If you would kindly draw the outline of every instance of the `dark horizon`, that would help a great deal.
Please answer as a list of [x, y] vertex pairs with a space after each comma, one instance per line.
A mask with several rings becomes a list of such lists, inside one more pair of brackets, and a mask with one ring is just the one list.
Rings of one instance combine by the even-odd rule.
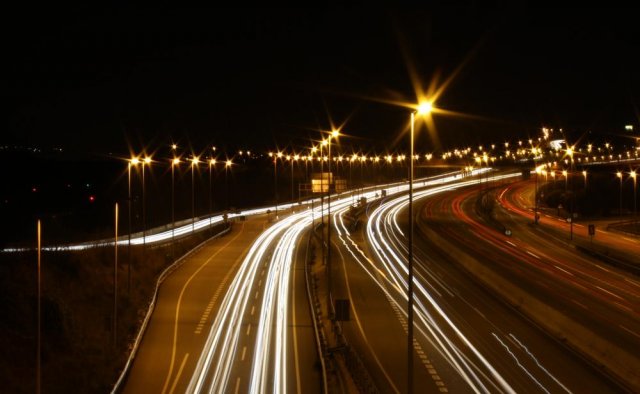
[[[9, 62], [5, 74], [9, 83], [3, 94], [10, 103], [8, 126], [2, 143], [119, 155], [167, 146], [173, 141], [186, 148], [202, 149], [212, 145], [255, 149], [304, 144], [334, 125], [344, 125], [343, 131], [354, 138], [345, 143], [383, 147], [403, 145], [400, 136], [408, 121], [408, 110], [367, 99], [416, 101], [408, 68], [414, 68], [424, 90], [437, 74], [439, 86], [461, 68], [435, 106], [472, 116], [467, 118], [439, 116], [435, 118], [439, 141], [444, 148], [455, 146], [463, 137], [467, 145], [536, 135], [542, 126], [563, 128], [575, 138], [590, 132], [594, 134], [623, 133], [624, 124], [638, 125], [638, 115], [640, 57], [631, 13], [623, 11], [533, 11], [519, 5], [508, 9], [444, 8], [411, 12], [366, 9], [310, 10], [268, 10], [148, 11], [125, 9], [109, 13], [80, 13], [66, 15], [60, 19], [15, 15], [8, 28], [15, 30], [6, 44]], [[434, 148], [434, 140], [419, 136], [421, 146]]]

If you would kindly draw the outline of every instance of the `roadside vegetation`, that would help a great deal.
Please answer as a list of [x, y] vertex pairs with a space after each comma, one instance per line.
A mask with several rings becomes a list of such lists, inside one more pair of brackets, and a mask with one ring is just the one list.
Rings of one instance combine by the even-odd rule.
[[[119, 247], [116, 342], [113, 330], [114, 306], [114, 247], [104, 247], [72, 252], [43, 252], [41, 259], [42, 355], [42, 392], [68, 393], [73, 392], [109, 392], [122, 370], [154, 292], [158, 275], [177, 258], [222, 229], [222, 225], [217, 228], [176, 241], [173, 247], [169, 244], [158, 246], [132, 247], [130, 251], [125, 247]], [[21, 253], [0, 253], [0, 306], [3, 317], [0, 321], [0, 379], [3, 383], [2, 392], [19, 393], [34, 393], [36, 384], [37, 326], [37, 253], [33, 251]], [[130, 287], [127, 283], [129, 256], [131, 262]]]

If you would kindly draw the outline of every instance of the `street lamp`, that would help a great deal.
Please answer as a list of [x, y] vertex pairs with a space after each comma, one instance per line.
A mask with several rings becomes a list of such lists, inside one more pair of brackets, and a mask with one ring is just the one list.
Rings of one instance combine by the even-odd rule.
[[588, 171], [584, 170], [583, 169], [582, 174], [584, 178], [584, 188], [586, 192], [587, 186], [587, 172]]
[[[330, 196], [332, 175], [331, 170], [331, 164], [332, 160], [331, 151], [331, 138], [337, 139], [340, 134], [338, 130], [334, 129], [326, 140], [328, 145], [328, 155], [329, 159], [328, 164], [329, 179], [329, 183], [327, 193], [328, 218], [327, 239], [327, 268], [328, 290], [328, 301], [331, 303], [328, 305], [334, 305], [330, 302], [332, 302], [332, 296], [331, 292], [332, 286], [331, 258], [331, 198]], [[330, 308], [331, 311], [334, 308]]]
[[636, 181], [637, 175], [635, 170], [634, 170], [630, 172], [630, 175], [633, 180], [633, 189], [634, 209], [634, 220], [637, 216], [637, 199], [636, 192], [637, 194]]
[[229, 207], [229, 199], [228, 180], [228, 169], [233, 165], [232, 160], [228, 159], [227, 159], [225, 163], [225, 177], [226, 201], [226, 207], [227, 211]]
[[199, 157], [195, 156], [191, 159], [191, 164], [192, 186], [192, 234], [195, 230], [195, 178], [195, 174], [194, 176], [195, 168], [199, 162]]
[[269, 152], [269, 157], [273, 157], [274, 171], [274, 188], [275, 210], [275, 220], [279, 219], [278, 218], [278, 196], [277, 175], [277, 159], [283, 156], [282, 155], [281, 151], [276, 154], [272, 153], [274, 152]]
[[128, 259], [127, 266], [127, 273], [128, 293], [130, 289], [131, 253], [131, 244], [132, 222], [132, 212], [131, 179], [131, 167], [137, 165], [141, 161], [136, 157], [134, 157], [129, 160], [128, 167], [128, 238], [127, 255]]
[[142, 165], [142, 192], [143, 214], [143, 247], [147, 246], [146, 245], [146, 208], [145, 187], [145, 165], [150, 165], [152, 159], [148, 156], [144, 158]]
[[[413, 393], [413, 342], [414, 338], [413, 331], [414, 321], [413, 306], [414, 302], [413, 297], [413, 209], [413, 179], [414, 171], [413, 160], [409, 160], [409, 204], [408, 208], [409, 214], [408, 254], [408, 282], [407, 287], [408, 307], [407, 305], [408, 321], [407, 347], [408, 353], [408, 393]], [[410, 157], [413, 158], [414, 154], [414, 141], [415, 119], [415, 114], [426, 116], [432, 112], [433, 107], [431, 102], [424, 102], [419, 104], [416, 110], [411, 112], [410, 141]]]
[[[573, 186], [572, 189], [571, 203], [570, 212], [570, 238], [572, 241], [573, 237], [573, 233], [574, 209], [575, 197], [573, 193]], [[574, 149], [573, 146], [567, 148], [566, 153], [569, 156], [570, 160], [570, 169], [573, 170], [574, 161], [573, 160]]]
[[616, 176], [620, 179], [619, 183], [620, 185], [619, 192], [619, 215], [621, 218], [622, 214], [622, 187], [623, 175], [621, 171], [617, 171]]
[[299, 158], [299, 154], [295, 154], [291, 156], [291, 194], [292, 194], [291, 198], [292, 202], [293, 202], [295, 198], [294, 183], [294, 162], [297, 162]]
[[563, 170], [562, 173], [565, 178], [565, 192], [567, 192], [568, 188], [568, 174], [566, 170]]
[[[321, 210], [321, 238], [322, 262], [324, 266], [326, 263], [326, 255], [324, 245], [325, 240], [324, 237], [324, 174], [324, 164], [323, 147], [327, 145], [328, 141], [325, 139], [323, 139], [320, 144], [320, 155], [319, 160], [320, 158], [321, 180], [320, 188]], [[330, 309], [330, 304], [328, 306]]]
[[37, 222], [37, 354], [36, 377], [36, 393], [40, 394], [41, 390], [41, 222], [39, 219]]
[[174, 157], [171, 162], [171, 192], [172, 200], [171, 204], [172, 214], [172, 247], [173, 249], [174, 242], [175, 220], [175, 188], [174, 183], [175, 185], [174, 176], [175, 166], [179, 165], [181, 161], [178, 157]]
[[209, 161], [209, 216], [210, 228], [211, 226], [213, 214], [213, 196], [212, 181], [213, 169], [215, 169], [216, 159], [212, 157]]

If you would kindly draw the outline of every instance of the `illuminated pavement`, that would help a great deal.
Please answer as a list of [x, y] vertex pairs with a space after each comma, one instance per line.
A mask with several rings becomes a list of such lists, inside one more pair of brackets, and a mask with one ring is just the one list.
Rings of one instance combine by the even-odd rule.
[[[549, 337], [529, 321], [491, 295], [457, 267], [446, 252], [432, 253], [423, 242], [416, 242], [416, 340], [414, 344], [416, 387], [426, 392], [579, 392], [587, 388], [601, 392], [610, 392], [616, 389], [579, 357]], [[356, 234], [352, 237], [347, 228], [342, 226], [341, 213], [336, 214], [342, 248], [351, 256], [346, 259], [345, 274], [352, 283], [350, 292], [356, 317], [344, 326], [351, 334], [377, 383], [385, 391], [402, 391], [406, 390], [406, 268], [406, 240], [401, 230], [405, 227], [400, 215], [407, 202], [407, 197], [386, 199], [376, 210], [369, 213], [369, 222], [366, 229], [368, 239], [372, 247], [361, 250], [361, 241]], [[414, 198], [434, 197], [438, 193], [453, 190], [452, 185], [415, 193]], [[376, 294], [361, 294], [364, 275], [379, 288]], [[367, 258], [369, 249], [375, 254], [375, 259]], [[472, 248], [472, 240], [460, 241]]]
[[189, 382], [191, 372], [195, 368], [198, 357], [207, 337], [206, 327], [210, 324], [231, 281], [251, 243], [263, 230], [267, 225], [265, 215], [234, 224], [231, 232], [227, 235], [209, 242], [199, 251], [190, 256], [182, 266], [166, 279], [160, 289], [155, 309], [142, 341], [125, 386], [125, 392], [137, 393], [144, 392], [184, 392]]

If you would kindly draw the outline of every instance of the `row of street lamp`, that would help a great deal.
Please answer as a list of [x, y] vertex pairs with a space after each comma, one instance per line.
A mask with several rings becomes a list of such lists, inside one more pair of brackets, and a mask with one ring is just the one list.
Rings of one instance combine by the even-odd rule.
[[[331, 236], [331, 164], [335, 161], [337, 165], [345, 159], [342, 155], [338, 157], [332, 157], [331, 150], [331, 140], [338, 138], [340, 134], [338, 130], [332, 130], [327, 138], [322, 139], [318, 147], [311, 147], [309, 155], [301, 156], [297, 154], [286, 155], [282, 152], [269, 152], [269, 158], [273, 159], [274, 171], [274, 184], [275, 218], [278, 219], [278, 203], [279, 203], [277, 174], [278, 160], [286, 160], [291, 162], [291, 195], [294, 199], [293, 178], [294, 162], [301, 161], [313, 163], [315, 153], [319, 150], [321, 154], [317, 158], [321, 165], [320, 195], [321, 199], [321, 209], [324, 213], [324, 163], [327, 162], [329, 175], [326, 193], [328, 211], [327, 216], [328, 220], [326, 254], [326, 261], [324, 254], [324, 230], [322, 231], [323, 255], [323, 261], [326, 265], [328, 288], [328, 305], [332, 307]], [[414, 225], [413, 208], [413, 194], [414, 162], [422, 157], [414, 154], [414, 144], [416, 115], [429, 118], [434, 111], [433, 103], [425, 101], [414, 107], [410, 114], [410, 151], [408, 163], [409, 193], [409, 202], [408, 206], [409, 220], [407, 269], [407, 300], [408, 327], [407, 344], [407, 390], [410, 394], [414, 391], [413, 378], [414, 302], [413, 280], [414, 276], [413, 229]], [[354, 154], [346, 158], [350, 165], [355, 162], [363, 163], [367, 161], [394, 163], [393, 156], [389, 155], [383, 157], [375, 156], [369, 158], [365, 155], [360, 156]], [[194, 170], [200, 161], [194, 156], [191, 160], [192, 184], [192, 226], [194, 226], [195, 215], [194, 190]], [[508, 141], [505, 145], [505, 156], [500, 155], [497, 159], [517, 159], [517, 154], [525, 155], [527, 151], [520, 148], [511, 153]], [[475, 162], [495, 163], [496, 157], [491, 157], [479, 146], [480, 157], [476, 151], [473, 156]], [[181, 160], [176, 157], [172, 161], [172, 228], [175, 228], [174, 205], [174, 167], [180, 164]], [[455, 155], [460, 158], [471, 153], [469, 148], [465, 151], [455, 150], [453, 154], [449, 152], [443, 154], [442, 158], [447, 159]], [[636, 172], [632, 170], [629, 174], [634, 182], [634, 215], [637, 211], [636, 204]], [[572, 169], [574, 164], [574, 147], [567, 147], [566, 152]], [[544, 153], [540, 148], [531, 148], [530, 153], [535, 157], [541, 158]], [[546, 165], [536, 167], [536, 174], [547, 174]], [[209, 160], [210, 178], [210, 196], [211, 194], [211, 170], [217, 162], [213, 158]], [[562, 174], [565, 178], [565, 189], [567, 189], [569, 172], [563, 169]], [[403, 162], [407, 156], [397, 154], [395, 162]], [[130, 161], [129, 169], [140, 161], [133, 157]], [[144, 164], [143, 165], [143, 221], [144, 225]], [[581, 171], [585, 181], [585, 189], [587, 184], [587, 171]], [[225, 171], [233, 164], [228, 159], [225, 163]], [[129, 212], [131, 208], [130, 181], [129, 175]], [[427, 161], [432, 159], [432, 153], [424, 156]], [[622, 172], [617, 172], [618, 176], [622, 186]], [[144, 163], [150, 164], [151, 160], [145, 157]], [[550, 175], [555, 177], [555, 171], [549, 170]], [[323, 151], [326, 147], [328, 156], [324, 156]], [[324, 215], [320, 216], [324, 227]], [[129, 228], [131, 225], [131, 219], [129, 214]], [[549, 155], [553, 157], [554, 153], [550, 151]], [[210, 212], [213, 206], [210, 201]], [[521, 140], [518, 145], [523, 146]], [[529, 143], [533, 146], [533, 140]], [[590, 146], [587, 152], [591, 152]]]

